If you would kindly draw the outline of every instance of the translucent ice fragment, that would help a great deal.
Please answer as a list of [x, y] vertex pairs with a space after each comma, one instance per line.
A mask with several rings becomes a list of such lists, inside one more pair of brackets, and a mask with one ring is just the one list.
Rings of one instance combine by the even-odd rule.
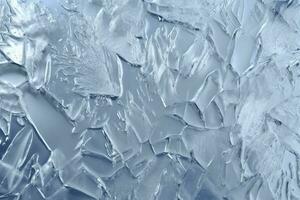
[[2, 39], [0, 47], [0, 52], [6, 59], [8, 61], [15, 63], [19, 65], [24, 65], [25, 56], [25, 52], [24, 50], [25, 48], [24, 39], [10, 34], [8, 32], [7, 34], [3, 33], [4, 34], [1, 34]]
[[[206, 45], [204, 38], [198, 36], [183, 54], [180, 61], [179, 62], [179, 66], [180, 74], [185, 77], [189, 77], [194, 74], [196, 69], [200, 63], [201, 61], [202, 60], [198, 58], [201, 57], [202, 57], [206, 49], [205, 45]], [[179, 41], [178, 44], [180, 44]]]
[[[42, 185], [40, 185], [35, 182], [31, 181], [34, 184], [36, 184], [43, 195], [43, 196], [48, 197], [52, 196], [53, 195], [64, 186], [57, 172], [53, 171], [57, 169], [52, 168], [53, 172], [54, 173], [45, 173], [46, 170], [43, 168], [46, 166], [43, 166], [42, 171], [38, 171], [39, 176], [40, 175], [39, 179], [40, 177], [42, 180]], [[50, 166], [49, 166], [47, 167], [52, 167]]]
[[36, 187], [30, 184], [24, 189], [24, 190], [21, 195], [20, 200], [43, 200], [45, 199], [40, 192]]
[[[33, 125], [39, 134], [41, 138], [47, 147], [51, 150], [53, 150], [57, 148], [61, 150], [66, 157], [66, 158], [71, 159], [76, 153], [75, 148], [78, 142], [78, 135], [72, 134], [72, 126], [65, 116], [61, 113], [54, 107], [56, 102], [52, 102], [54, 106], [46, 99], [46, 97], [39, 92], [35, 93], [27, 86], [29, 85], [24, 85], [23, 89], [22, 104], [25, 111], [26, 116]], [[43, 116], [42, 113], [47, 113], [47, 117]], [[57, 138], [62, 138], [58, 141]], [[68, 141], [67, 143], [64, 141]]]
[[204, 41], [202, 37], [198, 37], [195, 33], [183, 28], [179, 26], [161, 26], [156, 29], [147, 42], [147, 49], [148, 53], [146, 58], [147, 62], [143, 67], [144, 73], [153, 73], [155, 82], [158, 84], [162, 77], [164, 72], [169, 70], [176, 71], [180, 71], [181, 75], [188, 77], [195, 69], [200, 61], [196, 57], [200, 56], [204, 47]]
[[[116, 6], [114, 10], [110, 11], [105, 9], [101, 9], [97, 15], [94, 21], [95, 29], [97, 37], [99, 44], [104, 44], [108, 48], [115, 52], [124, 59], [130, 63], [136, 65], [140, 65], [144, 62], [143, 41], [139, 38], [144, 37], [143, 31], [145, 25], [144, 19], [145, 15], [142, 1], [132, 0], [126, 0]], [[136, 13], [133, 17], [132, 13]]]
[[2, 82], [9, 83], [15, 87], [16, 87], [22, 84], [27, 81], [27, 74], [25, 69], [21, 66], [15, 64], [9, 63], [2, 63], [4, 64], [0, 64], [0, 79]]
[[105, 47], [101, 47], [96, 51], [90, 51], [85, 60], [83, 60], [75, 70], [78, 71], [75, 75], [74, 81], [75, 85], [74, 91], [79, 93], [85, 96], [90, 95], [105, 95], [110, 96], [117, 97], [121, 96], [123, 91], [122, 84], [122, 79], [123, 73], [122, 64], [119, 58]]
[[82, 160], [82, 161], [87, 169], [88, 170], [95, 176], [102, 177], [109, 177], [116, 173], [119, 169], [123, 167], [123, 164], [120, 158], [108, 159], [108, 158], [101, 155], [96, 155], [98, 154], [93, 155], [89, 154], [91, 155], [83, 155]]
[[216, 188], [209, 180], [205, 179], [205, 181], [201, 184], [201, 188], [198, 193], [196, 199], [200, 198], [204, 200], [221, 200], [223, 195], [222, 196], [221, 192], [216, 189]]
[[47, 198], [47, 200], [59, 200], [57, 199], [68, 200], [70, 199], [75, 200], [95, 200], [94, 198], [87, 195], [79, 191], [75, 190], [71, 188], [62, 187], [53, 195]]
[[[272, 160], [269, 160], [269, 162], [273, 162], [275, 159], [281, 159], [282, 157], [282, 153], [284, 149], [295, 153], [299, 155], [300, 151], [298, 147], [300, 143], [300, 140], [298, 134], [283, 125], [279, 125], [281, 123], [275, 120], [271, 120], [269, 119], [267, 123], [268, 127], [270, 128], [270, 132], [276, 135], [273, 136], [267, 133], [263, 134], [265, 138], [266, 137], [272, 138], [270, 142], [274, 143], [273, 147], [268, 151], [271, 151], [274, 155]], [[277, 168], [280, 164], [281, 163], [277, 162], [276, 161], [277, 165], [272, 165]], [[266, 148], [265, 145], [261, 145], [261, 148]], [[279, 146], [278, 142], [283, 145], [284, 146]], [[277, 140], [276, 141], [274, 137], [276, 136]], [[267, 167], [268, 173], [270, 169], [271, 168], [268, 169]], [[265, 158], [268, 159], [268, 157]]]
[[263, 199], [270, 200], [276, 198], [270, 190], [270, 189], [267, 183], [262, 180], [261, 177], [254, 177], [245, 181], [236, 188], [234, 189], [227, 195], [226, 196], [231, 199], [235, 200], [249, 198], [253, 198], [261, 200]]
[[0, 115], [0, 128], [4, 134], [5, 135], [9, 135], [10, 130], [11, 118], [11, 113], [3, 109], [0, 109], [1, 114]]
[[114, 198], [116, 199], [120, 199], [133, 198], [133, 193], [132, 195], [133, 190], [136, 185], [137, 181], [137, 179], [130, 174], [129, 170], [125, 167], [123, 167], [112, 176], [107, 178], [102, 178], [103, 181], [105, 185], [106, 193], [107, 191], [109, 197], [108, 199]]
[[51, 58], [48, 43], [49, 43], [48, 38], [54, 29], [53, 28], [54, 21], [51, 15], [47, 10], [39, 5], [32, 2], [24, 2], [9, 0], [7, 2], [9, 6], [11, 13], [10, 17], [11, 21], [8, 28], [17, 30], [21, 33], [20, 36], [22, 39], [22, 43], [17, 46], [15, 44], [15, 48], [17, 48], [16, 52], [21, 52], [19, 60], [22, 58], [22, 65], [24, 65], [28, 73], [29, 82], [37, 89], [38, 89], [48, 82], [51, 68]]
[[296, 132], [294, 133], [299, 133], [300, 128], [299, 123], [300, 118], [299, 107], [300, 106], [298, 97], [293, 97], [295, 98], [291, 98], [283, 102], [279, 105], [272, 109], [270, 113], [273, 118], [280, 121], [282, 123], [290, 129], [294, 131]]
[[111, 110], [113, 109], [111, 101], [111, 98], [102, 96], [97, 96], [96, 98], [84, 97], [79, 96], [75, 93], [69, 91], [70, 96], [66, 94], [62, 94], [62, 100], [67, 100], [61, 103], [66, 105], [62, 108], [70, 120], [76, 122], [72, 131], [74, 133], [79, 133], [87, 128], [91, 128], [95, 129], [102, 128], [106, 124], [110, 117]]
[[295, 3], [290, 6], [287, 7], [289, 8], [283, 9], [281, 13], [286, 22], [291, 26], [294, 30], [299, 31], [300, 26], [300, 22], [298, 18], [294, 16], [299, 16], [299, 13], [297, 11], [300, 5], [298, 4], [300, 3]]
[[217, 81], [215, 80], [214, 80], [213, 76], [209, 76], [205, 81], [205, 83], [202, 88], [201, 86], [193, 99], [193, 101], [194, 101], [201, 112], [204, 112], [205, 110], [208, 106], [213, 100], [218, 93], [220, 92], [220, 88]]
[[64, 183], [65, 185], [66, 186], [72, 188], [81, 192], [95, 199], [100, 199], [102, 195], [102, 191], [101, 190], [98, 186], [96, 177], [95, 177], [91, 174], [85, 170], [79, 170], [75, 176], [71, 179]]
[[171, 170], [168, 172], [166, 169], [162, 175], [159, 187], [159, 191], [157, 192], [156, 199], [158, 200], [162, 200], [166, 199], [173, 200], [177, 199], [178, 184], [172, 172], [170, 173]]
[[196, 0], [193, 0], [188, 2], [181, 0], [175, 2], [168, 0], [169, 1], [157, 0], [146, 0], [147, 10], [152, 13], [162, 17], [169, 21], [174, 21], [183, 23], [195, 29], [204, 29], [209, 17], [214, 14], [218, 8], [218, 6], [222, 5], [221, 1], [217, 0], [209, 1], [205, 0], [200, 2]]
[[255, 37], [254, 39], [253, 36], [250, 36], [242, 31], [238, 31], [236, 35], [235, 40], [235, 45], [231, 60], [231, 64], [234, 70], [240, 75], [244, 74], [246, 72], [250, 69], [254, 67], [257, 61], [257, 57], [259, 52], [260, 45], [257, 41]]
[[107, 159], [110, 159], [110, 150], [108, 147], [111, 145], [104, 131], [100, 129], [87, 129], [89, 130], [85, 130], [82, 134], [83, 139], [81, 147], [81, 152], [86, 155], [95, 155], [102, 156]]
[[209, 25], [211, 33], [209, 36], [213, 42], [214, 45], [218, 54], [222, 59], [226, 60], [230, 52], [229, 49], [231, 39], [220, 24], [213, 20], [212, 21]]
[[31, 128], [29, 127], [24, 127], [15, 137], [14, 139], [3, 156], [2, 161], [3, 161], [12, 166], [13, 166], [18, 169], [18, 168], [22, 167], [26, 159], [32, 144], [33, 136], [33, 132]]
[[9, 112], [16, 113], [21, 113], [22, 111], [22, 109], [20, 103], [20, 98], [22, 94], [21, 90], [20, 90], [11, 84], [7, 82], [2, 82], [0, 79], [0, 108]]
[[0, 191], [1, 194], [8, 194], [12, 192], [18, 187], [21, 185], [22, 185], [26, 182], [23, 179], [23, 173], [21, 172], [13, 166], [9, 165], [2, 161], [0, 161], [0, 180], [1, 184]]
[[123, 132], [119, 130], [118, 129], [113, 121], [109, 121], [104, 127], [105, 132], [111, 143], [112, 148], [116, 151], [121, 154], [124, 159], [127, 159], [132, 156], [138, 152], [139, 152], [141, 144], [139, 142], [136, 136], [134, 131], [129, 127], [127, 131]]
[[179, 189], [179, 193], [178, 196], [183, 199], [190, 200], [191, 200], [195, 199], [201, 186], [202, 181], [204, 173], [203, 169], [195, 164], [192, 164], [185, 174], [182, 180], [182, 182]]
[[38, 89], [39, 88], [43, 86], [49, 82], [51, 71], [52, 66], [51, 61], [51, 57], [49, 51], [48, 43], [47, 39], [43, 36], [39, 36], [34, 40], [27, 39], [25, 43], [27, 45], [25, 46], [26, 56], [25, 62], [24, 64], [27, 70], [28, 77], [31, 84]]
[[143, 173], [147, 168], [151, 162], [154, 158], [154, 154], [150, 144], [148, 143], [144, 143], [143, 145], [142, 143], [141, 151], [136, 154], [129, 159], [127, 160], [126, 165], [129, 169], [132, 174], [136, 177], [137, 177]]
[[166, 157], [162, 156], [158, 156], [151, 164], [149, 169], [146, 170], [144, 175], [143, 175], [139, 181], [138, 187], [135, 188], [134, 193], [135, 197], [138, 199], [144, 198], [147, 199], [153, 199], [155, 195], [155, 191], [157, 191], [159, 185], [160, 179], [160, 178], [163, 174], [164, 170], [167, 169], [168, 166], [170, 162], [170, 159]]
[[151, 134], [152, 130], [152, 125], [150, 120], [146, 113], [134, 100], [133, 96], [131, 95], [130, 94], [128, 101], [128, 105], [127, 103], [125, 114], [126, 126], [130, 126], [132, 128], [136, 135], [141, 144], [142, 143], [146, 142], [149, 138]]
[[181, 118], [189, 125], [200, 128], [203, 127], [204, 127], [203, 115], [195, 103], [190, 102], [186, 102], [186, 103], [175, 104], [173, 108], [170, 108], [170, 113]]
[[[190, 128], [186, 128], [183, 132], [183, 141], [188, 150], [192, 151], [195, 158], [202, 167], [206, 169], [208, 167], [212, 164], [213, 160], [218, 160], [221, 152], [225, 150], [227, 145], [226, 136], [227, 135], [225, 129], [220, 136], [221, 130], [198, 131]], [[219, 146], [214, 146], [215, 143], [219, 144], [217, 145]]]
[[270, 20], [268, 14], [269, 14], [267, 8], [263, 3], [259, 2], [252, 2], [246, 1], [242, 0], [244, 1], [235, 1], [230, 3], [232, 3], [229, 7], [241, 25], [242, 30], [246, 32], [249, 36], [253, 37], [257, 37], [260, 33], [266, 24]]
[[181, 136], [172, 136], [168, 138], [168, 140], [167, 144], [165, 148], [165, 152], [168, 153], [172, 153], [178, 155], [180, 155], [184, 157], [190, 157], [190, 153], [185, 145]]
[[[189, 30], [178, 26], [160, 26], [154, 33], [147, 42], [147, 49], [148, 53], [146, 58], [147, 62], [142, 69], [143, 73], [151, 75], [154, 80], [154, 82], [157, 86], [157, 90], [165, 106], [169, 106], [175, 103], [191, 100], [205, 79], [207, 75], [219, 66], [217, 59], [213, 59], [212, 49], [204, 38]], [[196, 82], [200, 84], [193, 84]]]
[[[263, 45], [262, 54], [262, 55], [267, 56], [271, 56], [272, 54], [272, 58], [277, 66], [288, 66], [290, 63], [298, 53], [297, 48], [299, 47], [299, 43], [298, 41], [299, 35], [289, 27], [289, 25], [285, 23], [281, 23], [279, 19], [278, 19], [266, 24], [264, 29], [262, 30], [261, 35], [261, 41]], [[290, 34], [285, 34], [288, 32]], [[276, 43], [273, 42], [276, 41]]]
[[153, 144], [154, 144], [173, 135], [180, 135], [185, 126], [186, 125], [179, 120], [174, 117], [168, 116], [162, 116], [159, 120], [155, 126], [153, 130], [153, 133], [150, 139], [150, 143]]
[[213, 101], [207, 107], [204, 113], [204, 118], [203, 116], [205, 123], [205, 127], [210, 128], [219, 128], [223, 126], [223, 117], [221, 112], [220, 109], [217, 104]]
[[[265, 177], [269, 177], [272, 173], [280, 169], [280, 164], [279, 160], [282, 160], [282, 155], [284, 151], [284, 147], [278, 144], [280, 143], [275, 138], [276, 136], [269, 132], [266, 132], [256, 137], [252, 140], [251, 145], [243, 145], [243, 152], [241, 158], [242, 167], [244, 171], [243, 176], [245, 177], [249, 177], [258, 172]], [[280, 142], [282, 142], [288, 149], [292, 149], [296, 146], [299, 141], [295, 141], [291, 142], [287, 141], [294, 137], [289, 133], [284, 136], [280, 133], [278, 133], [280, 138]], [[270, 147], [264, 144], [267, 142], [273, 145]], [[285, 136], [285, 139], [281, 138]]]

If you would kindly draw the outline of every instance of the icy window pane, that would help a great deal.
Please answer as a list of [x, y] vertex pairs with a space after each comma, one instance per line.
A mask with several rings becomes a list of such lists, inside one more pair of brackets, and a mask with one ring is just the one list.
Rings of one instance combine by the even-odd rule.
[[123, 200], [255, 200], [300, 200], [300, 60], [300, 26], [299, 1], [267, 0], [64, 0], [0, 0], [0, 199], [19, 200]]

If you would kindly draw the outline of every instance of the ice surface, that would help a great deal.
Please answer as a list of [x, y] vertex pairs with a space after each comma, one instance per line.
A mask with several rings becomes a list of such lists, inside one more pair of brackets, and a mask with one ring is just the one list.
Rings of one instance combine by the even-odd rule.
[[300, 200], [300, 69], [299, 0], [265, 0], [88, 0], [0, 0], [0, 199], [11, 200], [213, 200]]

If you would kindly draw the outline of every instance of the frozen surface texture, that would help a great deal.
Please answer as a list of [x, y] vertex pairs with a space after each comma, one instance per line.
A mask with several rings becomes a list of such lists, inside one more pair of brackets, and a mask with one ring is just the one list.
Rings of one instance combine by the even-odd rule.
[[300, 0], [0, 0], [0, 200], [300, 200]]

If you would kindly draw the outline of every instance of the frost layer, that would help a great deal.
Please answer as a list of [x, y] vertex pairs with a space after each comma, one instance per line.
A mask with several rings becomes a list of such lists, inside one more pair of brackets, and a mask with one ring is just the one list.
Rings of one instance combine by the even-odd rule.
[[245, 199], [268, 200], [289, 200], [300, 199], [300, 124], [300, 81], [299, 58], [300, 42], [299, 28], [300, 24], [299, 11], [299, 1], [255, 0], [69, 0], [65, 1], [35, 0], [1, 0], [0, 6], [0, 199], [27, 200], [143, 200], [241, 200]]

